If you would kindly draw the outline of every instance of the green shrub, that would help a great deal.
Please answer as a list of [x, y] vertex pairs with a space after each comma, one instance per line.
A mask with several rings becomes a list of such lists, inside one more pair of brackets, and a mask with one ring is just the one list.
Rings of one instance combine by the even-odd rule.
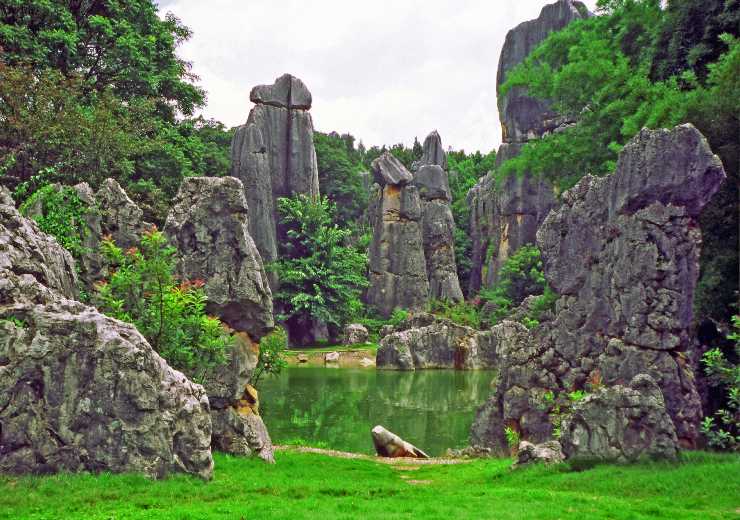
[[[716, 449], [737, 451], [740, 446], [740, 364], [731, 362], [719, 348], [715, 348], [708, 351], [703, 355], [702, 360], [708, 384], [713, 387], [721, 390], [724, 395], [724, 406], [714, 413], [714, 417], [705, 417], [701, 426], [702, 432], [705, 436], [709, 445]], [[734, 315], [732, 320], [735, 331], [728, 336], [735, 344], [736, 359], [740, 358], [740, 315]]]
[[60, 188], [54, 185], [46, 185], [33, 193], [20, 207], [20, 212], [27, 216], [32, 208], [39, 207], [41, 214], [32, 217], [42, 231], [55, 237], [60, 244], [71, 253], [75, 259], [79, 259], [84, 252], [83, 243], [87, 231], [84, 222], [85, 215], [92, 210], [79, 197], [74, 189], [66, 186]]
[[281, 326], [260, 340], [260, 348], [258, 362], [252, 376], [251, 384], [257, 388], [260, 378], [264, 375], [278, 375], [287, 364], [285, 357], [285, 352], [288, 346], [288, 337], [286, 332]]
[[188, 374], [197, 382], [202, 382], [211, 370], [226, 363], [228, 350], [233, 346], [233, 338], [227, 333], [218, 319], [205, 314], [206, 297], [202, 288], [204, 284], [203, 280], [187, 281], [177, 284], [173, 275], [175, 266], [175, 249], [169, 246], [163, 234], [154, 227], [142, 236], [140, 248], [131, 248], [123, 252], [109, 237], [104, 238], [101, 247], [102, 253], [112, 266], [109, 279], [96, 283], [96, 300], [101, 311], [115, 318], [134, 324], [151, 345], [172, 367]]
[[505, 437], [508, 445], [512, 452], [517, 449], [520, 442], [520, 435], [518, 431], [512, 428], [507, 426], [504, 430]]
[[429, 311], [437, 316], [447, 319], [457, 324], [476, 328], [480, 328], [481, 323], [479, 310], [477, 306], [467, 302], [459, 302], [455, 303], [442, 300], [431, 300], [428, 306]]
[[542, 295], [536, 301], [532, 310], [525, 320], [525, 325], [531, 327], [536, 325], [542, 312], [551, 307], [557, 297], [554, 292], [548, 289], [544, 275], [541, 254], [538, 248], [533, 245], [527, 245], [520, 248], [504, 262], [499, 271], [498, 282], [495, 287], [481, 290], [479, 294], [480, 303], [491, 303], [493, 308], [486, 316], [482, 316], [483, 320], [492, 325], [507, 317], [515, 307], [519, 305], [525, 298], [531, 295]]

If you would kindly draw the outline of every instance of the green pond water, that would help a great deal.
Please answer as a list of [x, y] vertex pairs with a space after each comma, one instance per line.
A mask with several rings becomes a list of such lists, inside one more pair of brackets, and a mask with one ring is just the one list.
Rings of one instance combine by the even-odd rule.
[[458, 448], [467, 445], [470, 429], [476, 409], [488, 398], [494, 371], [427, 370], [408, 372], [362, 369], [307, 367], [288, 367], [278, 376], [269, 377], [260, 382], [260, 398], [262, 414], [274, 443], [278, 444], [299, 439], [315, 445], [322, 444], [329, 448], [370, 454], [374, 453], [370, 432], [373, 426], [380, 424], [433, 456], [442, 455], [449, 448]]

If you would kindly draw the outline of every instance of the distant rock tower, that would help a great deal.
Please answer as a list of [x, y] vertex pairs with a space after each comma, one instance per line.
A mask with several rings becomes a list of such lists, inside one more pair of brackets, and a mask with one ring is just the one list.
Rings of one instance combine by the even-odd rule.
[[436, 129], [426, 137], [423, 147], [423, 154], [418, 168], [414, 174], [413, 184], [418, 188], [421, 201], [422, 219], [422, 237], [427, 274], [429, 282], [429, 298], [433, 300], [462, 301], [463, 295], [459, 282], [455, 257], [454, 240], [455, 224], [450, 206], [452, 198], [448, 178], [446, 157], [439, 134]]
[[[300, 79], [285, 73], [271, 85], [260, 85], [253, 88], [249, 98], [255, 104], [245, 125], [238, 127], [231, 144], [232, 169], [231, 175], [241, 180], [244, 185], [249, 211], [249, 231], [265, 264], [277, 260], [278, 222], [276, 200], [281, 197], [288, 197], [299, 193], [317, 197], [319, 193], [318, 172], [313, 137], [313, 123], [309, 112], [312, 102], [311, 93]], [[274, 290], [277, 282], [276, 274], [270, 273], [270, 283]]]
[[[498, 186], [491, 175], [484, 176], [468, 195], [468, 203], [471, 211], [472, 267], [470, 277], [470, 293], [474, 294], [483, 286], [490, 286], [496, 282], [498, 271], [505, 260], [521, 246], [535, 242], [537, 229], [555, 203], [553, 188], [547, 183], [527, 174], [520, 176], [511, 176]], [[560, 0], [544, 7], [537, 19], [524, 22], [508, 32], [499, 60], [497, 79], [498, 107], [503, 140], [496, 157], [496, 167], [519, 154], [527, 141], [539, 138], [573, 123], [553, 112], [546, 102], [530, 97], [524, 87], [515, 87], [502, 96], [500, 91], [509, 71], [519, 64], [551, 33], [562, 29], [572, 22], [590, 15], [584, 3], [573, 0]]]

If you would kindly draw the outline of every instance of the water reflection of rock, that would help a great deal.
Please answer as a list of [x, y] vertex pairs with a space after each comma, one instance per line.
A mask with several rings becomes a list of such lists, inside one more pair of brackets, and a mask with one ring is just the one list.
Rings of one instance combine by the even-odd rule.
[[268, 408], [262, 413], [276, 443], [297, 439], [324, 443], [333, 448], [374, 453], [367, 431], [377, 424], [383, 424], [413, 444], [433, 455], [442, 454], [446, 449], [466, 444], [469, 430], [476, 408], [483, 403], [490, 392], [490, 383], [494, 375], [491, 371], [455, 371], [447, 370], [408, 372], [391, 372], [354, 369], [329, 370], [320, 368], [294, 367], [277, 378], [265, 380], [261, 389], [262, 401]]

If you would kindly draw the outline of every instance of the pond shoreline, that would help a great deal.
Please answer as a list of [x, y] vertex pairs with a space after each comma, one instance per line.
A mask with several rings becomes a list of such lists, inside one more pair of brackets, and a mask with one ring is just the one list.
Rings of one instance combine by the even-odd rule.
[[[375, 363], [377, 347], [373, 346], [354, 348], [356, 347], [338, 346], [338, 349], [326, 348], [291, 350], [286, 351], [286, 360], [289, 366], [303, 366], [341, 368], [358, 368], [375, 369]], [[338, 361], [328, 362], [324, 359], [326, 355], [335, 352], [339, 355]], [[364, 365], [362, 360], [371, 360], [371, 364], [366, 361]]]

